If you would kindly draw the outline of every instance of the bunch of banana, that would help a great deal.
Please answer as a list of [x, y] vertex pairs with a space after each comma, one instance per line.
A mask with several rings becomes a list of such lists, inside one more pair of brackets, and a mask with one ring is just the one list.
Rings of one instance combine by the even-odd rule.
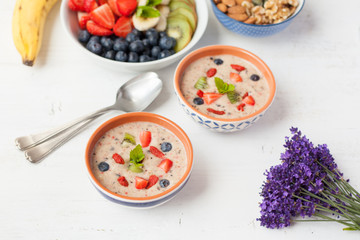
[[44, 26], [45, 21], [48, 13], [54, 5], [58, 0], [17, 0], [16, 3], [13, 15], [12, 26], [13, 40], [18, 51], [21, 54], [23, 63], [28, 66], [32, 66], [37, 56], [41, 46]]

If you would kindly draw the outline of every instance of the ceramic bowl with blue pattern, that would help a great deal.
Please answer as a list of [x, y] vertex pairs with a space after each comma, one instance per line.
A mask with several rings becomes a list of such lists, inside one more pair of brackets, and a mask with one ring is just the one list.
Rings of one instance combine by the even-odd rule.
[[[92, 184], [101, 195], [107, 199], [123, 206], [140, 209], [152, 208], [160, 205], [170, 200], [176, 196], [186, 184], [190, 176], [193, 165], [193, 150], [191, 142], [186, 134], [177, 124], [166, 118], [152, 113], [142, 112], [136, 112], [134, 113], [128, 113], [120, 115], [109, 120], [104, 123], [93, 133], [88, 142], [85, 153], [85, 162], [88, 175]], [[151, 122], [161, 126], [176, 135], [183, 144], [186, 152], [187, 163], [185, 172], [179, 181], [162, 193], [153, 196], [143, 197], [136, 197], [124, 196], [113, 192], [103, 186], [96, 178], [92, 171], [91, 160], [94, 148], [99, 139], [108, 131], [122, 124], [133, 122], [139, 122], [137, 121], [147, 122]]]
[[238, 34], [250, 37], [265, 37], [273, 35], [283, 30], [290, 25], [290, 24], [301, 11], [305, 3], [305, 0], [298, 0], [299, 4], [296, 10], [293, 15], [284, 21], [279, 23], [273, 24], [264, 25], [248, 24], [240, 21], [234, 20], [218, 9], [213, 0], [210, 0], [212, 5], [213, 11], [215, 15], [221, 24], [229, 30]]
[[[187, 55], [178, 65], [175, 71], [174, 78], [174, 88], [180, 105], [187, 115], [193, 119], [198, 124], [210, 130], [218, 132], [233, 132], [245, 129], [251, 126], [264, 116], [265, 112], [269, 109], [275, 97], [276, 87], [275, 79], [270, 69], [259, 57], [248, 51], [234, 46], [218, 45], [214, 45], [201, 48], [194, 51]], [[231, 119], [222, 119], [209, 116], [197, 110], [186, 100], [181, 91], [181, 83], [183, 75], [187, 67], [193, 62], [201, 58], [208, 57], [212, 57], [218, 55], [231, 55], [239, 57], [251, 63], [262, 72], [269, 86], [269, 97], [264, 106], [254, 113], [244, 117]]]

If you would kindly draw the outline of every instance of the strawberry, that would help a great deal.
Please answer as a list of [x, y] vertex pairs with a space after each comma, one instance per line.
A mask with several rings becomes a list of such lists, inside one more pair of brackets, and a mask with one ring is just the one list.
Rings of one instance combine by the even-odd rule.
[[84, 0], [69, 0], [68, 5], [71, 10], [76, 11], [85, 11], [84, 6]]
[[89, 13], [98, 7], [98, 5], [96, 1], [94, 0], [84, 0], [84, 10]]
[[140, 177], [137, 177], [136, 175], [135, 180], [135, 185], [136, 189], [143, 189], [148, 185], [148, 181]]
[[245, 67], [239, 65], [233, 64], [229, 65], [235, 70], [239, 72], [240, 72], [246, 69]]
[[153, 146], [150, 146], [150, 152], [155, 156], [159, 158], [163, 158], [165, 157], [164, 153], [163, 153], [157, 148]]
[[124, 176], [120, 176], [117, 180], [120, 184], [121, 185], [125, 187], [128, 187], [129, 183], [128, 185], [128, 182]]
[[94, 10], [90, 13], [91, 20], [92, 20], [96, 23], [108, 29], [112, 29], [115, 23], [115, 18], [113, 13], [111, 9], [108, 4], [104, 4]]
[[133, 28], [132, 25], [132, 19], [128, 17], [123, 16], [119, 18], [113, 28], [114, 33], [116, 36], [125, 38], [127, 35], [127, 34], [131, 32]]
[[237, 106], [237, 109], [240, 111], [244, 111], [245, 103], [241, 103], [241, 104]]
[[136, 10], [137, 6], [137, 0], [117, 0], [116, 3], [119, 11], [121, 15], [126, 16], [131, 16], [134, 11]]
[[230, 72], [230, 80], [232, 80], [234, 82], [242, 82], [242, 79], [240, 75], [236, 73]]
[[109, 2], [106, 0], [98, 0], [98, 2], [100, 6], [107, 3]]
[[248, 92], [246, 92], [242, 97], [242, 99], [246, 98], [248, 96]]
[[201, 98], [203, 97], [204, 93], [202, 90], [198, 90], [196, 94]]
[[208, 111], [215, 114], [219, 115], [223, 115], [226, 113], [223, 111], [219, 111], [211, 108], [207, 108], [207, 112]]
[[160, 168], [166, 173], [169, 171], [173, 164], [173, 162], [172, 161], [168, 159], [163, 159], [165, 160], [162, 160], [158, 166]]
[[70, 9], [73, 11], [79, 11], [78, 7], [74, 4], [73, 0], [69, 0], [68, 3], [69, 10]]
[[124, 160], [119, 154], [115, 153], [115, 155], [114, 153], [112, 157], [116, 163], [123, 164], [126, 162]]
[[146, 189], [148, 189], [155, 185], [159, 179], [156, 175], [151, 175], [149, 178], [148, 183], [146, 187]]
[[216, 68], [212, 68], [208, 70], [206, 74], [208, 78], [209, 77], [213, 77], [217, 72]]
[[151, 132], [149, 131], [142, 131], [140, 134], [140, 140], [142, 147], [148, 147], [151, 141]]
[[116, 2], [118, 0], [108, 0], [108, 3], [114, 14], [118, 16], [122, 16], [121, 15], [118, 9]]
[[216, 93], [204, 93], [203, 96], [203, 98], [206, 104], [208, 105], [215, 101], [222, 96], [222, 94]]
[[249, 96], [245, 97], [242, 101], [246, 104], [251, 105], [255, 105], [255, 101], [253, 97], [252, 96]]
[[77, 12], [78, 14], [78, 19], [80, 28], [84, 30], [85, 28], [86, 30], [86, 24], [89, 19], [90, 21], [90, 17], [89, 14], [88, 14], [84, 12]]
[[100, 36], [107, 36], [112, 34], [113, 33], [112, 31], [97, 24], [93, 21], [92, 20], [88, 20], [86, 24], [86, 28], [90, 34]]

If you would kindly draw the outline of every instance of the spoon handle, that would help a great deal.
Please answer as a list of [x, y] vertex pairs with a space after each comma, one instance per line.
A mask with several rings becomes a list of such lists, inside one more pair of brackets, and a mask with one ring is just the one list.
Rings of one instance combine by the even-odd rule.
[[113, 109], [113, 105], [108, 107], [104, 108], [97, 111], [89, 115], [84, 116], [77, 119], [64, 125], [45, 132], [40, 133], [36, 134], [31, 134], [33, 135], [19, 137], [15, 139], [15, 143], [18, 148], [23, 151], [29, 149], [45, 142], [57, 136], [70, 128], [88, 120], [101, 115], [108, 111]]

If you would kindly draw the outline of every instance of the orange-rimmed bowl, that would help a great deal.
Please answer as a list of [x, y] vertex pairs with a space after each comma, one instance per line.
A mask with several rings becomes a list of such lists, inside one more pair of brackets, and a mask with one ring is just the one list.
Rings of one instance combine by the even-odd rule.
[[[220, 132], [230, 132], [239, 131], [247, 128], [252, 125], [260, 119], [270, 107], [275, 97], [276, 87], [275, 79], [270, 69], [259, 57], [248, 51], [234, 46], [218, 45], [212, 45], [195, 50], [183, 58], [176, 68], [174, 76], [174, 88], [180, 104], [184, 110], [195, 122], [204, 127], [213, 131]], [[187, 102], [181, 91], [181, 83], [185, 70], [190, 64], [198, 59], [217, 55], [231, 55], [239, 57], [250, 62], [262, 72], [269, 86], [270, 95], [263, 107], [254, 113], [241, 118], [225, 119], [215, 118], [202, 113], [191, 106], [190, 102]]]
[[[152, 113], [140, 112], [128, 113], [120, 115], [109, 120], [102, 124], [91, 136], [86, 147], [85, 158], [86, 167], [90, 180], [97, 190], [107, 199], [128, 207], [139, 208], [148, 208], [157, 206], [173, 198], [186, 184], [190, 176], [193, 165], [193, 150], [191, 142], [186, 134], [177, 124], [166, 118]], [[91, 161], [91, 157], [95, 146], [99, 139], [108, 131], [116, 127], [129, 122], [149, 122], [154, 123], [168, 130], [178, 137], [184, 146], [186, 152], [187, 164], [185, 173], [180, 180], [167, 190], [157, 195], [146, 197], [132, 197], [120, 195], [111, 191], [103, 186], [96, 178], [92, 172]]]

